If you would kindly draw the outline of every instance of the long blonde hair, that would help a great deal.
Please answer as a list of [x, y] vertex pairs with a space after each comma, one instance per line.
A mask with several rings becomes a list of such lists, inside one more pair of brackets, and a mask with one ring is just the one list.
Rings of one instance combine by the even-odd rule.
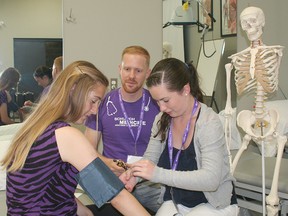
[[106, 87], [108, 86], [109, 82], [106, 76], [101, 72], [91, 63], [84, 61], [76, 61], [67, 66], [51, 86], [47, 95], [43, 97], [33, 112], [25, 121], [22, 127], [15, 136], [7, 153], [1, 163], [8, 171], [16, 171], [22, 169], [32, 145], [35, 141], [44, 131], [50, 124], [56, 121], [75, 122], [80, 118], [87, 96], [95, 84], [102, 85]]

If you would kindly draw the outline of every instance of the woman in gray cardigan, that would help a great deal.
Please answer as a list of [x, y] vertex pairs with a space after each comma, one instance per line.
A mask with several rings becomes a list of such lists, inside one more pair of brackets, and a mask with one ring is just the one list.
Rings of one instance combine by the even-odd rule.
[[161, 111], [155, 119], [149, 144], [142, 160], [132, 164], [131, 169], [128, 171], [131, 177], [126, 176], [127, 180], [126, 188], [132, 190], [133, 186], [139, 177], [153, 182], [162, 183], [164, 186], [163, 196], [164, 202], [156, 214], [158, 216], [176, 215], [211, 216], [233, 216], [238, 214], [238, 208], [235, 194], [233, 184], [234, 179], [230, 173], [230, 166], [228, 158], [228, 152], [226, 147], [223, 128], [220, 120], [215, 112], [202, 103], [203, 97], [199, 84], [198, 74], [192, 64], [186, 64], [179, 60], [174, 58], [169, 58], [162, 60], [156, 64], [147, 80], [147, 86], [153, 97], [158, 103]]

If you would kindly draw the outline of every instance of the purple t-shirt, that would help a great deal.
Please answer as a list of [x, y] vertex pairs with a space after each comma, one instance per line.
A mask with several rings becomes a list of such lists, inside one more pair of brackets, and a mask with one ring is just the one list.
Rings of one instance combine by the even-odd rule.
[[76, 215], [77, 210], [77, 206], [74, 195], [77, 184], [75, 177], [79, 171], [70, 164], [62, 161], [56, 141], [55, 134], [55, 129], [70, 125], [63, 122], [55, 122], [48, 127], [32, 146], [22, 170], [15, 172], [11, 172], [7, 173], [7, 183], [6, 190], [8, 212], [7, 215], [58, 215]]
[[[144, 109], [144, 113], [141, 131], [138, 139], [136, 143], [129, 129], [129, 127], [126, 123], [125, 117], [122, 111], [120, 102], [119, 101], [119, 89], [110, 91], [105, 97], [98, 110], [99, 117], [98, 130], [102, 133], [103, 147], [103, 155], [109, 158], [121, 159], [126, 162], [128, 155], [143, 156], [149, 142], [151, 131], [155, 116], [159, 113], [159, 108], [156, 102], [152, 98], [148, 90], [144, 89], [145, 93]], [[135, 138], [136, 137], [139, 124], [142, 104], [143, 95], [140, 99], [135, 102], [128, 102], [122, 101], [127, 114]], [[96, 115], [90, 115], [85, 124], [88, 127], [96, 130]]]

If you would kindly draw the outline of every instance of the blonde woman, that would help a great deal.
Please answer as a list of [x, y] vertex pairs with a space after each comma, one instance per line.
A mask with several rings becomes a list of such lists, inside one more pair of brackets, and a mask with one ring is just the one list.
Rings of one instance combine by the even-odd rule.
[[48, 93], [39, 103], [32, 114], [28, 117], [23, 126], [16, 135], [8, 152], [1, 163], [7, 170], [7, 203], [8, 215], [93, 215], [91, 211], [73, 196], [78, 182], [81, 185], [98, 207], [111, 200], [112, 205], [124, 215], [149, 215], [146, 211], [130, 193], [125, 190], [123, 184], [99, 158], [96, 151], [82, 133], [68, 124], [70, 123], [83, 124], [89, 115], [97, 113], [99, 104], [105, 93], [108, 85], [108, 80], [93, 64], [83, 61], [78, 61], [67, 66], [52, 85]]
[[59, 75], [61, 71], [62, 73], [63, 67], [63, 57], [61, 56], [57, 57], [54, 60], [52, 68], [52, 75], [54, 81]]

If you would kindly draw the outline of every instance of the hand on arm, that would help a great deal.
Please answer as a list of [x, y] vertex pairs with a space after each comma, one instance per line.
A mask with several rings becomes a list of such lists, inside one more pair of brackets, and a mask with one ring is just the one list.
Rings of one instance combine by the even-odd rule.
[[119, 177], [121, 181], [122, 181], [125, 186], [126, 189], [130, 192], [132, 192], [134, 188], [138, 181], [137, 182], [137, 177], [133, 176], [132, 173], [131, 169], [128, 169], [126, 172], [122, 173]]
[[33, 102], [29, 100], [24, 102], [24, 106], [33, 106]]
[[120, 176], [124, 171], [125, 173], [125, 169], [122, 167], [117, 165], [117, 161], [116, 163], [114, 159], [106, 158], [102, 161], [104, 161], [106, 165], [110, 168], [115, 175]]
[[131, 165], [131, 169], [133, 176], [138, 177], [145, 178], [143, 179], [151, 180], [152, 178], [155, 166], [155, 164], [148, 160], [141, 160], [136, 162]]

